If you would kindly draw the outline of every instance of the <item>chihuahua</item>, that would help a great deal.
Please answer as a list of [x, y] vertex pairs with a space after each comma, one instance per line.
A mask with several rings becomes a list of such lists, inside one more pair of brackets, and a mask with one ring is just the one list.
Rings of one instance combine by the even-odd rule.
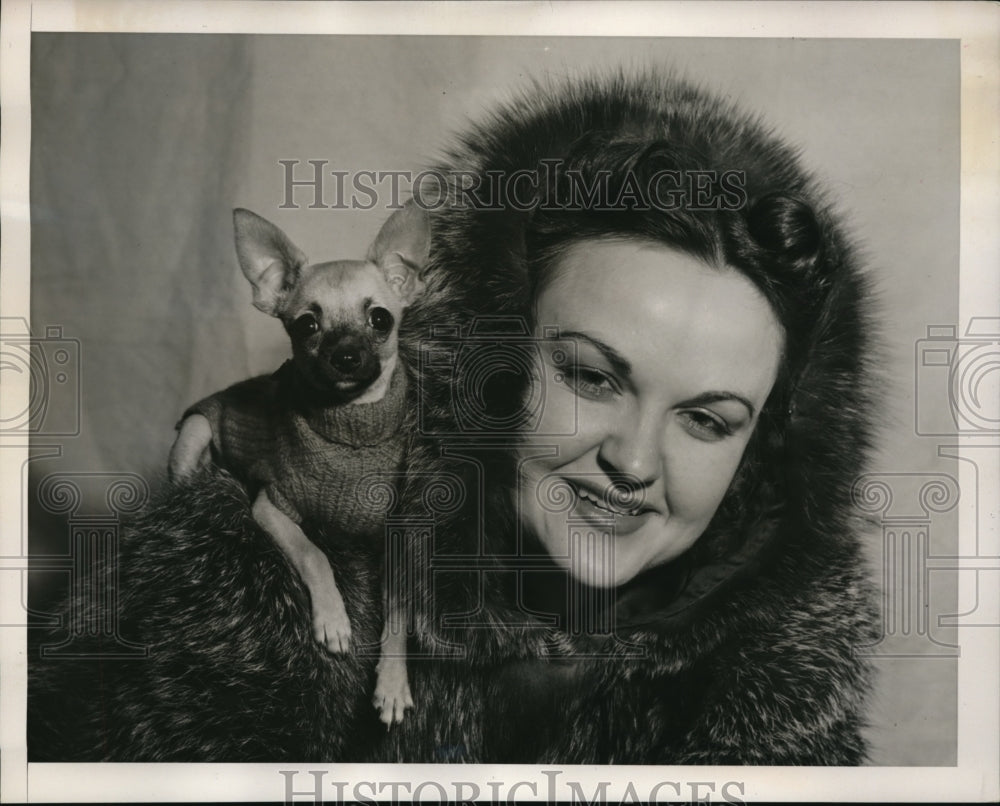
[[[426, 212], [411, 204], [393, 214], [383, 226], [364, 261], [346, 260], [312, 264], [278, 227], [246, 209], [234, 210], [235, 243], [240, 268], [252, 287], [254, 307], [281, 320], [291, 341], [292, 359], [273, 375], [244, 381], [193, 406], [183, 416], [169, 459], [170, 478], [181, 480], [212, 459], [245, 481], [255, 498], [251, 509], [256, 522], [273, 538], [309, 590], [314, 637], [331, 652], [348, 652], [351, 633], [349, 619], [328, 558], [301, 530], [304, 519], [358, 535], [380, 529], [380, 516], [365, 508], [355, 490], [365, 474], [398, 471], [403, 459], [402, 423], [406, 408], [406, 371], [398, 365], [398, 326], [403, 312], [424, 290], [421, 272], [428, 259], [430, 236]], [[409, 689], [400, 616], [386, 596], [386, 622], [383, 632], [374, 703], [387, 727], [402, 721], [405, 709], [414, 705]]]

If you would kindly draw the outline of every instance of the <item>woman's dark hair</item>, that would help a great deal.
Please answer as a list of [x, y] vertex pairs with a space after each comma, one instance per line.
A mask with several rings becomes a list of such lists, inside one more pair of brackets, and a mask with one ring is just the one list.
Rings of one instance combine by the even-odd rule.
[[547, 286], [562, 255], [574, 244], [591, 239], [623, 238], [649, 241], [694, 257], [715, 268], [731, 267], [748, 277], [766, 298], [785, 332], [785, 349], [773, 399], [786, 401], [807, 349], [824, 294], [822, 229], [819, 217], [798, 187], [770, 187], [735, 166], [709, 166], [699, 153], [660, 140], [652, 144], [626, 140], [604, 140], [598, 132], [581, 139], [550, 174], [551, 178], [528, 222], [525, 244], [530, 290], [533, 300]]

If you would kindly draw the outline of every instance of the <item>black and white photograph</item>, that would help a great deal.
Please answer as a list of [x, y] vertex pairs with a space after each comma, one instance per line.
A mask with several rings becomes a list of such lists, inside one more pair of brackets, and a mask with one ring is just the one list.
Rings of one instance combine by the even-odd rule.
[[3, 238], [0, 434], [4, 802], [170, 800], [325, 802], [384, 801], [753, 802], [761, 800], [996, 800], [998, 784], [1000, 599], [1000, 322], [998, 120], [1000, 13], [992, 3], [15, 3], [3, 9]]

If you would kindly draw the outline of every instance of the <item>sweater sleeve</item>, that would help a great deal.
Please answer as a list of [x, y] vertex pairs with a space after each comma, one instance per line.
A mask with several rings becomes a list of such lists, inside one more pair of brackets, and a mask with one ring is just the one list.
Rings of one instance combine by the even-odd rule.
[[209, 422], [212, 433], [212, 443], [213, 455], [217, 458], [221, 450], [220, 436], [221, 432], [221, 425], [225, 409], [222, 392], [206, 397], [187, 408], [175, 426], [175, 430], [179, 430], [183, 422], [192, 415], [198, 414], [204, 416]]
[[278, 485], [272, 482], [266, 485], [267, 496], [273, 505], [296, 524], [301, 526], [302, 520], [302, 515], [292, 503], [288, 497], [282, 493]]
[[240, 382], [206, 397], [189, 407], [184, 413], [182, 420], [193, 414], [201, 414], [208, 419], [212, 432], [212, 457], [214, 462], [254, 488], [267, 485], [273, 476], [271, 466], [274, 453], [274, 421], [276, 406], [276, 386], [273, 376], [260, 376]]

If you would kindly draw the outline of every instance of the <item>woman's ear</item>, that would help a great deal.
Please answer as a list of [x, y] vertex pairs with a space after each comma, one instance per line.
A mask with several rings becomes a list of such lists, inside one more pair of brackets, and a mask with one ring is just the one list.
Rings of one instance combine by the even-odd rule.
[[424, 287], [420, 276], [429, 259], [430, 245], [430, 224], [428, 212], [410, 201], [402, 209], [395, 212], [382, 227], [368, 253], [368, 259], [382, 269], [386, 280], [397, 292], [406, 305], [412, 302]]

